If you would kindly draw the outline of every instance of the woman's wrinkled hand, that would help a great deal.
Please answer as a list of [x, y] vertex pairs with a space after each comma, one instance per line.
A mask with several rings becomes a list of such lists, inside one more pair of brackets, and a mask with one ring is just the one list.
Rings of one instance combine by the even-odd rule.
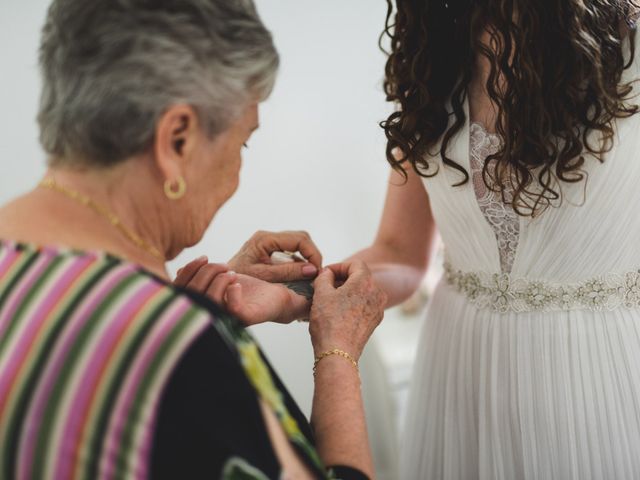
[[[281, 232], [277, 233], [260, 231], [252, 236], [242, 247], [238, 253], [228, 262], [230, 268], [237, 272], [270, 282], [285, 282], [315, 278], [322, 265], [322, 255], [310, 237], [307, 232]], [[299, 252], [308, 262], [294, 262], [276, 265], [271, 263], [271, 255], [275, 252], [287, 252]]]
[[309, 308], [309, 301], [302, 296], [295, 293], [283, 285], [268, 282], [230, 270], [229, 265], [208, 263], [206, 259], [202, 258], [189, 263], [179, 271], [174, 283], [178, 286], [188, 288], [206, 296], [235, 316], [247, 326], [266, 322], [289, 323], [294, 320], [304, 317]]
[[310, 315], [310, 335], [316, 356], [323, 352], [337, 348], [349, 352], [357, 361], [372, 333], [382, 320], [387, 299], [386, 294], [376, 285], [366, 264], [361, 260], [329, 266], [319, 274], [314, 283], [315, 292]]

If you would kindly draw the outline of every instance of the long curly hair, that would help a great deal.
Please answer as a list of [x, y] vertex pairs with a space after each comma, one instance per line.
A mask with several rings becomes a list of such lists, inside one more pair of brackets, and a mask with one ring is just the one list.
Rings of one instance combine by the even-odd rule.
[[[391, 166], [405, 176], [407, 166], [426, 178], [436, 175], [439, 169], [427, 156], [440, 155], [444, 164], [460, 172], [463, 178], [455, 187], [469, 182], [469, 173], [447, 154], [448, 144], [466, 123], [465, 106], [478, 56], [483, 55], [491, 66], [486, 91], [497, 110], [496, 131], [503, 140], [499, 151], [487, 159], [482, 172], [485, 183], [523, 216], [536, 216], [548, 207], [562, 201], [562, 182], [576, 183], [585, 180], [585, 155], [589, 152], [602, 162], [613, 144], [615, 119], [637, 114], [638, 106], [628, 103], [632, 85], [621, 81], [623, 72], [633, 61], [635, 32], [625, 24], [637, 0], [397, 0], [387, 0], [388, 12], [380, 46], [390, 41], [384, 86], [387, 99], [398, 107], [381, 125], [387, 137], [386, 155]], [[628, 36], [630, 40], [630, 57], [624, 46]], [[490, 37], [489, 43], [479, 41], [483, 34]]]

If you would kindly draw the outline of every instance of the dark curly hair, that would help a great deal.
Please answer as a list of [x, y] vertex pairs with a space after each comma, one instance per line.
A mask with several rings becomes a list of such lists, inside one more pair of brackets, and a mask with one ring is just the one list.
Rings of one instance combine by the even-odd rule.
[[[613, 143], [615, 119], [637, 114], [638, 106], [626, 103], [633, 86], [622, 82], [622, 72], [633, 63], [635, 32], [625, 26], [635, 0], [442, 0], [396, 0], [395, 10], [391, 0], [387, 0], [388, 12], [381, 43], [390, 40], [384, 87], [387, 99], [399, 107], [381, 124], [387, 137], [387, 158], [393, 168], [406, 176], [405, 164], [424, 177], [436, 176], [439, 168], [426, 155], [440, 155], [445, 165], [461, 172], [464, 177], [455, 187], [469, 182], [469, 173], [446, 154], [449, 143], [467, 122], [464, 106], [478, 55], [483, 55], [491, 66], [487, 87], [488, 95], [497, 108], [496, 132], [503, 138], [501, 149], [484, 163], [483, 180], [522, 216], [534, 216], [562, 199], [561, 182], [581, 182], [587, 177], [583, 167], [587, 150], [602, 162]], [[630, 36], [630, 58], [625, 59], [624, 44]], [[490, 37], [490, 47], [478, 40], [485, 31]], [[593, 131], [600, 132], [595, 143], [590, 135]], [[401, 152], [397, 159], [394, 155], [395, 150]]]

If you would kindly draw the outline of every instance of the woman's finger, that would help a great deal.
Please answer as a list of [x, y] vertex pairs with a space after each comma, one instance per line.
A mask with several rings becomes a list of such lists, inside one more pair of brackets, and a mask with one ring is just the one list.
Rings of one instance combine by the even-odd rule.
[[317, 247], [310, 237], [308, 233], [304, 232], [293, 232], [284, 232], [265, 234], [259, 240], [260, 243], [259, 248], [269, 257], [273, 252], [280, 251], [300, 252], [308, 262], [316, 266], [318, 269], [322, 267], [322, 255]]
[[226, 291], [226, 307], [229, 312], [234, 315], [238, 317], [242, 317], [243, 296], [242, 289], [242, 285], [239, 283], [234, 283], [229, 285]]
[[300, 241], [297, 247], [297, 251], [301, 253], [308, 262], [314, 265], [319, 269], [322, 267], [322, 255], [320, 251], [313, 241], [309, 237], [305, 238], [303, 237]]
[[209, 287], [215, 278], [222, 273], [228, 271], [228, 266], [223, 264], [206, 264], [199, 269], [191, 279], [186, 286], [191, 289], [203, 294], [206, 294]]
[[315, 265], [305, 262], [293, 262], [284, 264], [274, 265], [256, 264], [246, 269], [248, 274], [257, 278], [274, 283], [279, 282], [286, 282], [304, 279], [312, 279], [317, 275], [318, 269]]
[[347, 279], [349, 275], [349, 270], [350, 262], [343, 262], [329, 265], [324, 268], [331, 270], [335, 276], [336, 280], [343, 280], [343, 281]]
[[330, 265], [326, 267], [334, 273], [337, 282], [346, 285], [351, 285], [360, 282], [364, 279], [371, 276], [370, 272], [367, 266], [364, 262], [356, 260], [357, 261], [346, 262]]
[[228, 287], [237, 281], [237, 273], [230, 271], [228, 271], [215, 277], [207, 290], [207, 295], [214, 300], [214, 302], [220, 305], [226, 305], [226, 301], [225, 297]]
[[323, 295], [331, 293], [335, 291], [335, 276], [332, 270], [327, 268], [322, 270], [314, 282], [314, 295]]
[[183, 267], [178, 270], [176, 277], [173, 283], [178, 286], [184, 287], [189, 283], [197, 272], [201, 268], [208, 263], [208, 259], [206, 256], [202, 256], [190, 262]]

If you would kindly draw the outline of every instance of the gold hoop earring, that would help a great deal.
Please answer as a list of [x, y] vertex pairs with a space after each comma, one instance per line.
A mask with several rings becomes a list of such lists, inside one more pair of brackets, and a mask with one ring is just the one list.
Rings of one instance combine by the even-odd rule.
[[185, 196], [187, 186], [185, 181], [183, 177], [179, 176], [176, 180], [169, 180], [165, 181], [164, 188], [164, 192], [167, 198], [174, 201], [180, 199]]

